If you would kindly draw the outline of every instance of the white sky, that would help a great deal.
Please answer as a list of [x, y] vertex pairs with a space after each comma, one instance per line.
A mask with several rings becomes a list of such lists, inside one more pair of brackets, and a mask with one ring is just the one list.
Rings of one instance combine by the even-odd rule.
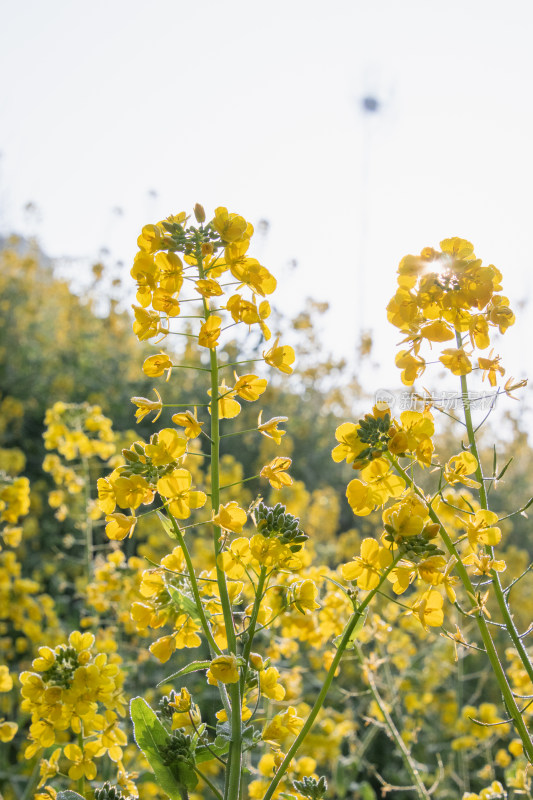
[[[0, 228], [36, 234], [49, 255], [96, 258], [103, 245], [129, 269], [141, 226], [202, 201], [208, 211], [221, 204], [255, 222], [264, 217], [271, 225], [259, 255], [280, 281], [280, 306], [296, 312], [307, 295], [332, 303], [324, 328], [325, 341], [335, 352], [352, 355], [359, 328], [372, 326], [378, 331], [376, 359], [383, 365], [364, 376], [370, 387], [399, 383], [390, 346], [399, 337], [386, 321], [384, 306], [395, 289], [395, 271], [401, 256], [456, 234], [472, 240], [478, 255], [504, 272], [504, 285], [515, 307], [531, 295], [531, 240], [533, 168], [533, 5], [525, 0], [366, 0], [269, 0], [196, 0], [91, 0], [28, 0], [5, 7], [0, 32]], [[533, 374], [531, 309], [507, 335], [502, 348], [509, 375]], [[379, 114], [364, 115], [360, 98], [371, 94], [382, 102]], [[39, 207], [41, 220], [28, 222], [21, 209], [30, 200]]]

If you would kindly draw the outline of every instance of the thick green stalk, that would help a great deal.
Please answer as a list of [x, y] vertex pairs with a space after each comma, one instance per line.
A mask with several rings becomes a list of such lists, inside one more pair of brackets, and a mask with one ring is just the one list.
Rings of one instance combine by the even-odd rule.
[[346, 627], [337, 651], [326, 676], [324, 683], [312, 708], [300, 732], [289, 749], [283, 761], [271, 782], [262, 800], [271, 800], [273, 795], [283, 776], [286, 772], [293, 758], [311, 729], [319, 712], [322, 707], [332, 683], [338, 666], [347, 647], [358, 622], [371, 601], [385, 581], [388, 575], [395, 565], [398, 559], [395, 559], [386, 569], [380, 579], [379, 583], [374, 589], [370, 590], [365, 598], [351, 616]]
[[[503, 697], [507, 712], [514, 722], [517, 731], [523, 743], [528, 758], [533, 764], [533, 743], [518, 707], [504, 669], [501, 663], [485, 618], [483, 610], [478, 607], [475, 590], [469, 575], [451, 538], [434, 510], [430, 507], [429, 515], [433, 522], [439, 525], [441, 537], [450, 555], [454, 556], [457, 561], [455, 567], [466, 590], [472, 609], [472, 613], [477, 623], [486, 652]], [[394, 456], [389, 455], [389, 459], [397, 471], [411, 488], [425, 501], [424, 493], [402, 467]]]
[[[531, 681], [533, 682], [533, 665], [516, 627], [504, 592], [502, 587], [499, 573], [495, 570], [491, 570], [491, 578], [495, 594], [501, 614], [508, 632], [518, 653], [522, 663]], [[489, 510], [481, 462], [479, 457], [469, 401], [468, 386], [466, 375], [462, 375], [460, 379], [461, 383], [462, 401], [465, 423], [471, 452], [476, 458], [478, 465], [476, 472], [476, 479], [480, 483], [479, 492], [480, 505], [482, 509]], [[490, 545], [486, 545], [484, 550], [493, 558], [493, 549]], [[456, 334], [458, 347], [462, 347], [462, 338], [460, 334]]]
[[[224, 800], [238, 800], [240, 793], [242, 762], [242, 713], [240, 683], [230, 684], [229, 691], [231, 703], [231, 740], [225, 784]], [[211, 429], [210, 433], [211, 445], [211, 510], [217, 514], [220, 500], [220, 476], [219, 472], [220, 438], [218, 395], [218, 386], [219, 382], [217, 353], [215, 348], [210, 348], [211, 397], [210, 403], [211, 419]], [[218, 564], [218, 556], [221, 550], [220, 541], [221, 531], [219, 526], [213, 525], [213, 541], [216, 564], [216, 571], [229, 652], [237, 655], [237, 642], [231, 606], [225, 574]], [[205, 278], [200, 243], [196, 247], [196, 255], [200, 279]], [[203, 297], [204, 317], [206, 322], [211, 313], [207, 302]]]

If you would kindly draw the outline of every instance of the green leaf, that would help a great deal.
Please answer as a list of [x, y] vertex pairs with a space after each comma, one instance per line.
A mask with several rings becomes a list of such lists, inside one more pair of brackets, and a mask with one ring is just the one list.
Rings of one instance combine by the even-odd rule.
[[242, 732], [243, 751], [245, 751], [254, 748], [258, 743], [261, 738], [261, 732], [252, 725], [248, 726], [247, 727], [243, 725]]
[[209, 668], [211, 663], [212, 662], [208, 661], [194, 661], [190, 663], [178, 671], [172, 674], [161, 681], [156, 686], [160, 686], [164, 684], [169, 681], [181, 676], [194, 672]]
[[64, 790], [58, 792], [56, 798], [58, 800], [85, 800], [82, 796], [75, 792], [70, 790]]
[[182, 800], [184, 788], [194, 789], [198, 780], [193, 768], [184, 763], [171, 766], [164, 764], [161, 752], [162, 748], [168, 744], [170, 737], [154, 712], [142, 697], [135, 697], [130, 704], [130, 713], [134, 728], [134, 737], [137, 744], [145, 756], [153, 770], [157, 783], [166, 794], [173, 800]]
[[230, 722], [226, 721], [221, 723], [217, 723], [216, 728], [216, 735], [215, 744], [221, 747], [224, 741], [230, 742], [232, 737]]
[[[352, 650], [355, 646], [355, 642], [358, 638], [360, 633], [364, 626], [368, 613], [368, 608], [364, 614], [360, 617], [355, 626], [351, 634], [346, 646], [346, 650]], [[338, 649], [344, 635], [344, 630], [343, 633], [336, 637], [333, 641], [334, 646]]]

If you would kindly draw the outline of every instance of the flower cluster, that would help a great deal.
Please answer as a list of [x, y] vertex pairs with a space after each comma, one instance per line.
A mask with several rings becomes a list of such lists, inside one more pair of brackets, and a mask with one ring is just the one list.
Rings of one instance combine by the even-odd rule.
[[[59, 758], [64, 757], [67, 763], [66, 769], [72, 781], [84, 777], [90, 780], [98, 774], [95, 760], [106, 755], [122, 769], [123, 749], [127, 742], [124, 732], [119, 725], [119, 718], [125, 714], [125, 700], [122, 687], [124, 676], [119, 665], [120, 657], [108, 658], [106, 654], [93, 652], [95, 638], [92, 634], [75, 631], [69, 635], [68, 644], [51, 647], [40, 647], [37, 656], [32, 663], [32, 671], [25, 671], [20, 675], [23, 710], [31, 714], [29, 742], [24, 755], [28, 759], [43, 749], [58, 745], [49, 760], [43, 763], [41, 773], [45, 780], [59, 771]], [[66, 731], [76, 741], [66, 743]]]
[[490, 344], [490, 329], [498, 329], [502, 334], [516, 321], [507, 298], [501, 294], [501, 272], [492, 265], [484, 266], [474, 253], [473, 245], [467, 241], [456, 237], [440, 242], [440, 252], [428, 247], [418, 256], [407, 255], [403, 258], [398, 269], [398, 289], [387, 307], [388, 319], [406, 335], [403, 343], [409, 345], [396, 355], [396, 364], [402, 371], [402, 382], [409, 386], [425, 371], [427, 359], [421, 355], [421, 349], [425, 342], [434, 345], [454, 340], [457, 346], [444, 348], [438, 360], [456, 376], [466, 375], [476, 367], [487, 375], [491, 386], [495, 386], [499, 375], [505, 373], [498, 356], [478, 357], [476, 365], [473, 361], [474, 350], [486, 350]]
[[[106, 463], [116, 452], [115, 438], [111, 420], [103, 414], [100, 407], [82, 403], [78, 404], [57, 402], [46, 411], [44, 439], [45, 449], [58, 451], [48, 454], [43, 461], [43, 470], [52, 475], [56, 488], [49, 493], [48, 499], [50, 506], [55, 509], [55, 517], [61, 521], [69, 516], [76, 516], [76, 498], [89, 488], [91, 460], [96, 457]], [[81, 514], [98, 517], [98, 509], [90, 502]]]
[[[168, 334], [170, 320], [180, 315], [183, 304], [192, 302], [195, 296], [181, 290], [190, 289], [206, 302], [215, 297], [219, 305], [224, 294], [224, 287], [219, 280], [223, 275], [227, 285], [228, 275], [239, 289], [249, 289], [251, 296], [247, 297], [239, 290], [226, 299], [226, 304], [209, 314], [200, 327], [198, 334], [199, 346], [210, 349], [216, 346], [221, 335], [222, 313], [229, 314], [234, 323], [243, 322], [249, 326], [258, 325], [267, 340], [271, 336], [265, 322], [271, 312], [268, 300], [257, 301], [257, 295], [264, 298], [276, 289], [276, 280], [264, 266], [247, 254], [254, 227], [242, 217], [222, 207], [216, 208], [214, 219], [205, 226], [205, 211], [198, 205], [194, 214], [201, 227], [186, 226], [189, 219], [183, 211], [154, 225], [145, 225], [138, 240], [139, 251], [134, 260], [131, 275], [137, 283], [137, 300], [140, 306], [134, 306], [135, 317], [134, 332], [142, 340]], [[291, 353], [276, 345], [268, 358], [279, 362], [280, 368], [291, 364]], [[151, 363], [147, 367], [147, 375], [160, 368]], [[223, 247], [223, 256], [218, 255]]]
[[[196, 340], [199, 348], [209, 351], [215, 359], [223, 333], [241, 322], [250, 328], [256, 324], [265, 340], [271, 337], [265, 321], [271, 313], [268, 300], [257, 301], [276, 290], [276, 281], [267, 269], [247, 254], [254, 227], [238, 215], [218, 207], [212, 221], [204, 225], [205, 213], [200, 206], [195, 206], [197, 226], [188, 225], [188, 217], [181, 213], [156, 224], [145, 226], [138, 240], [139, 248], [131, 273], [137, 283], [134, 331], [141, 340], [172, 334], [171, 322], [180, 315], [182, 306], [188, 304], [187, 320], [196, 321], [196, 332], [187, 331], [185, 335]], [[234, 418], [241, 412], [241, 401], [256, 402], [266, 390], [267, 380], [252, 373], [238, 374], [234, 369], [232, 382], [217, 379], [207, 391], [208, 403], [200, 403], [171, 416], [176, 428], [164, 428], [152, 436], [148, 444], [139, 441], [123, 452], [126, 463], [98, 483], [99, 507], [106, 515], [106, 533], [110, 539], [121, 540], [132, 534], [136, 524], [135, 510], [142, 504], [151, 504], [157, 494], [163, 506], [178, 520], [186, 520], [207, 502], [206, 494], [193, 488], [193, 470], [184, 466], [191, 454], [197, 455], [196, 439], [203, 434], [206, 421], [198, 418], [198, 406], [206, 406], [211, 417], [216, 412], [217, 421]], [[263, 353], [263, 361], [284, 373], [291, 373], [294, 354], [292, 348], [276, 341], [274, 346]], [[287, 472], [292, 460], [279, 456], [263, 468], [261, 474], [275, 489], [293, 482]], [[143, 371], [150, 377], [160, 377], [180, 368], [167, 353], [159, 352], [144, 360]], [[156, 401], [134, 396], [137, 422], [154, 411], [156, 421], [165, 405], [155, 389]], [[256, 430], [279, 444], [284, 433], [278, 426], [287, 419], [279, 416], [263, 423], [260, 413]], [[226, 287], [238, 290], [226, 298]], [[115, 511], [116, 506], [131, 513]]]
[[0, 550], [2, 540], [7, 546], [17, 547], [21, 540], [22, 528], [17, 524], [20, 518], [28, 513], [30, 505], [30, 487], [29, 480], [25, 477], [12, 478], [0, 472]]

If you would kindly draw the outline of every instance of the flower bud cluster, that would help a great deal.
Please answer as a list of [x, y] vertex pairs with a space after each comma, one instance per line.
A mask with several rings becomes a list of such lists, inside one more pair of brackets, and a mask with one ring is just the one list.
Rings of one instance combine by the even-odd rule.
[[190, 735], [184, 733], [179, 728], [170, 735], [169, 741], [160, 747], [161, 756], [164, 764], [168, 766], [172, 766], [184, 762], [194, 762], [194, 746]]
[[254, 509], [255, 522], [257, 531], [266, 538], [277, 538], [283, 545], [289, 545], [291, 552], [297, 552], [301, 550], [304, 542], [309, 538], [299, 527], [300, 520], [287, 512], [285, 507], [279, 502], [274, 508], [266, 506], [262, 501]]
[[128, 795], [123, 794], [120, 788], [112, 785], [108, 782], [105, 782], [102, 786], [95, 789], [94, 792], [94, 800], [128, 800]]
[[327, 791], [327, 784], [325, 776], [321, 776], [319, 780], [317, 780], [313, 777], [304, 776], [301, 781], [295, 780], [293, 783], [294, 788], [304, 797], [310, 800], [321, 800], [325, 795]]

